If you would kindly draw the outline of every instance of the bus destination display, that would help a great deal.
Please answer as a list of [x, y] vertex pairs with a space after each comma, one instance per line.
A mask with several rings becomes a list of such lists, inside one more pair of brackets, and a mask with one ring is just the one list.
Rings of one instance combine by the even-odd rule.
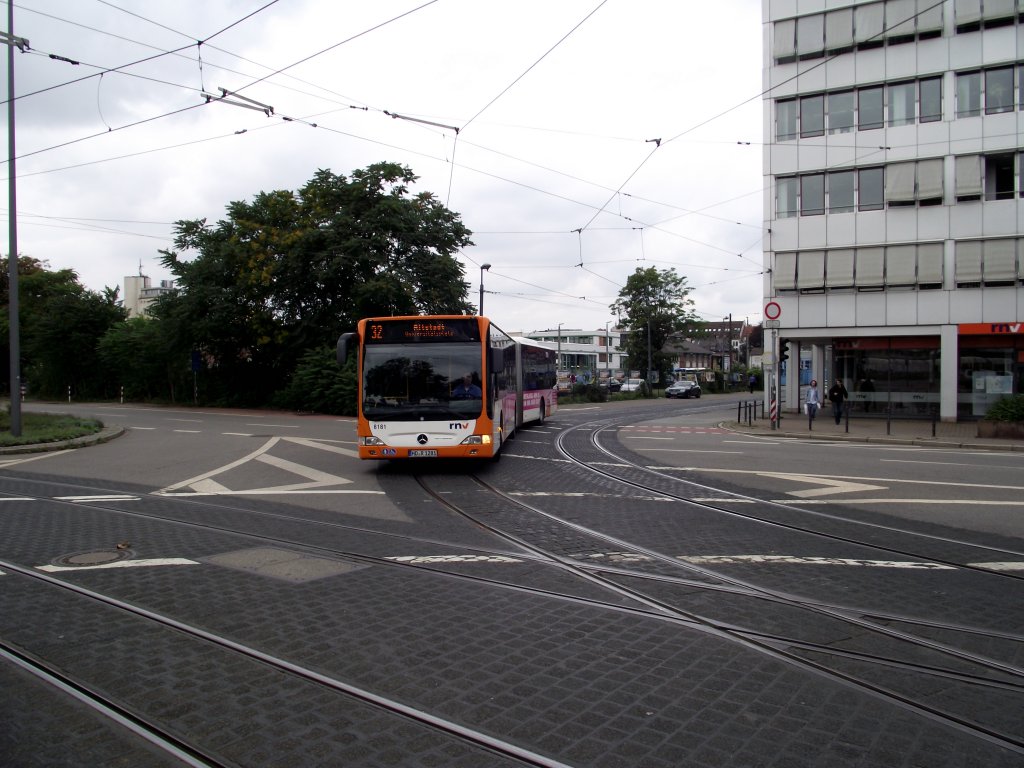
[[390, 343], [429, 342], [445, 341], [450, 342], [480, 342], [479, 323], [475, 318], [442, 319], [434, 317], [421, 319], [415, 318], [375, 321], [367, 322], [365, 344]]

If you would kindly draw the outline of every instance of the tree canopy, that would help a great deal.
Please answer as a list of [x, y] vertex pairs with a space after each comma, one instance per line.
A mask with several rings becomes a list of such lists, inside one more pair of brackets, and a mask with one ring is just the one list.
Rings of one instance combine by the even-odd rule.
[[611, 309], [620, 319], [620, 324], [630, 332], [623, 336], [623, 346], [627, 354], [628, 367], [646, 372], [650, 353], [651, 369], [658, 372], [663, 382], [671, 374], [672, 356], [662, 351], [672, 334], [682, 331], [696, 320], [685, 277], [677, 275], [673, 269], [659, 270], [653, 267], [638, 268], [628, 279]]
[[297, 192], [282, 190], [259, 193], [251, 202], [235, 201], [227, 205], [227, 218], [210, 227], [205, 220], [183, 220], [176, 223], [174, 250], [162, 252], [163, 265], [175, 275], [178, 290], [160, 298], [152, 314], [167, 325], [167, 340], [182, 356], [198, 350], [210, 371], [211, 397], [225, 403], [263, 403], [286, 384], [301, 357], [312, 349], [332, 346], [341, 332], [352, 329], [362, 316], [472, 312], [462, 266], [454, 257], [458, 250], [472, 244], [468, 228], [429, 192], [411, 193], [410, 186], [418, 179], [408, 167], [382, 162], [353, 172], [349, 178], [322, 169]]

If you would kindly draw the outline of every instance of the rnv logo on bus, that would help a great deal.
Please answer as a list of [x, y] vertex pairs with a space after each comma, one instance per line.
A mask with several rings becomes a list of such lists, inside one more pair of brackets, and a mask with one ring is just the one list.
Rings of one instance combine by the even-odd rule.
[[468, 429], [470, 425], [469, 422], [465, 423], [453, 422], [449, 424], [449, 430], [464, 430]]

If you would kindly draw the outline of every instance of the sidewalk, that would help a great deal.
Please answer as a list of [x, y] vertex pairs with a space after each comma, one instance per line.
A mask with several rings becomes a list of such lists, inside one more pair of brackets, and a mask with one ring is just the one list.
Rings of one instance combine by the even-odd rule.
[[932, 436], [933, 424], [930, 420], [892, 420], [887, 423], [886, 418], [852, 418], [836, 426], [830, 408], [824, 408], [813, 422], [813, 429], [808, 429], [808, 417], [795, 413], [783, 413], [778, 429], [772, 430], [770, 421], [766, 419], [738, 422], [734, 418], [720, 422], [721, 428], [764, 437], [839, 440], [897, 445], [911, 445], [952, 448], [966, 448], [1001, 451], [1024, 451], [1024, 440], [999, 438], [979, 438], [977, 422], [936, 422]]

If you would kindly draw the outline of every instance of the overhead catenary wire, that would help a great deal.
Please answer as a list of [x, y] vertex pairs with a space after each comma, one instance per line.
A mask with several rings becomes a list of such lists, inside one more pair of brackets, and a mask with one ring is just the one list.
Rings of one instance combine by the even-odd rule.
[[[501, 180], [508, 183], [518, 183], [521, 187], [535, 190], [546, 195], [551, 195], [551, 189], [543, 189], [541, 186], [537, 185], [522, 184], [522, 182], [514, 182], [498, 174], [490, 173], [488, 175], [493, 178]], [[583, 202], [578, 199], [574, 199], [574, 196], [563, 194], [559, 196], [556, 192], [555, 196], [573, 203], [577, 205], [586, 205], [593, 210], [593, 205]], [[718, 248], [724, 256], [724, 254], [734, 255], [736, 249], [728, 247]], [[364, 137], [360, 137], [349, 131], [338, 131], [332, 127], [331, 129], [343, 134], [359, 138], [362, 140], [368, 140]], [[392, 144], [382, 143], [381, 146], [392, 146], [402, 150], [403, 151], [408, 151], [408, 148], [399, 146]], [[605, 228], [599, 228], [591, 225], [587, 230], [593, 232], [600, 231], [604, 231]], [[470, 169], [475, 172], [480, 173], [489, 173], [485, 169]], [[702, 243], [698, 240], [694, 238], [690, 238], [694, 242], [703, 245], [711, 245], [707, 243]], [[422, 156], [429, 157], [430, 155], [426, 153], [418, 153]], [[631, 221], [633, 220], [627, 216], [623, 218], [627, 221]], [[672, 233], [672, 237], [679, 237], [678, 233]], [[617, 190], [612, 192], [613, 197], [618, 194]], [[590, 262], [590, 265], [594, 265], [600, 262]], [[628, 193], [623, 192], [622, 195], [628, 197]], [[607, 278], [601, 275], [601, 279], [607, 280]], [[742, 223], [735, 222], [743, 227]], [[204, 58], [204, 64], [208, 63]], [[755, 225], [749, 224], [747, 225], [752, 227]], [[459, 167], [463, 167], [462, 162]], [[647, 227], [652, 227], [648, 223]], [[582, 259], [580, 261], [576, 263], [582, 263]], [[642, 227], [634, 229], [643, 229]], [[474, 120], [477, 118], [474, 115]], [[281, 72], [281, 70], [276, 71]]]

